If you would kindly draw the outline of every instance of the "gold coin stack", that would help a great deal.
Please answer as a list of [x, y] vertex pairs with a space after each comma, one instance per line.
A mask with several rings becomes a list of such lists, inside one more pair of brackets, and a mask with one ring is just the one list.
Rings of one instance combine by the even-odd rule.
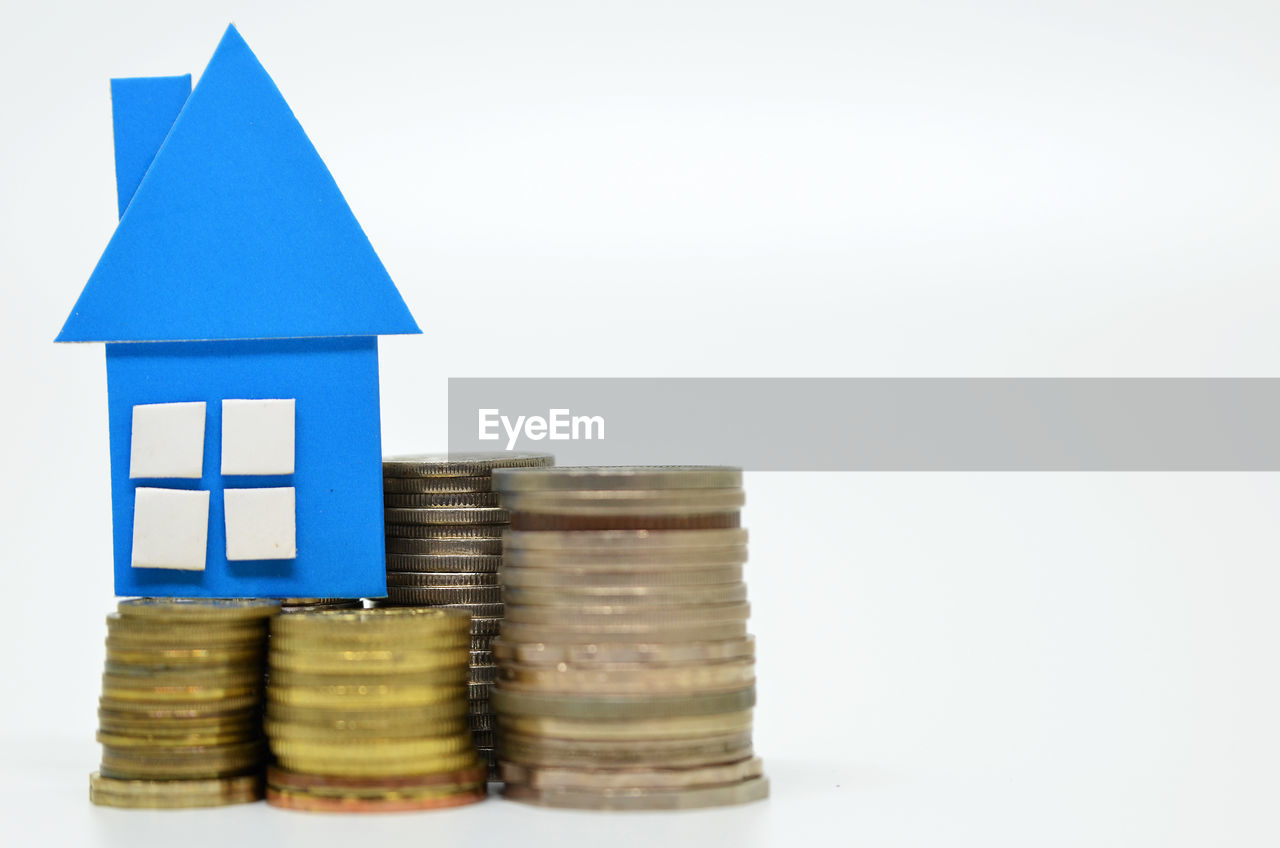
[[473, 749], [467, 722], [469, 618], [465, 611], [412, 608], [303, 611], [272, 620], [269, 660], [266, 734], [278, 764], [267, 772], [267, 801], [274, 806], [302, 810], [372, 812], [432, 809], [473, 803], [486, 797], [488, 768]]
[[746, 532], [738, 527], [743, 495], [740, 469], [716, 467], [498, 469], [493, 484], [512, 515], [512, 528], [505, 535], [502, 583], [506, 614], [500, 637], [492, 645], [500, 670], [492, 701], [498, 713], [500, 768], [507, 798], [548, 806], [599, 809], [677, 809], [745, 803], [767, 797], [768, 783], [752, 745], [752, 709], [755, 702], [754, 639], [745, 632], [749, 609], [741, 573], [746, 559]]
[[107, 617], [106, 657], [97, 738], [104, 748], [100, 770], [90, 775], [90, 801], [103, 806], [146, 808], [206, 807], [261, 800], [266, 753], [261, 716], [268, 619], [279, 611], [279, 602], [263, 600], [176, 599], [133, 599], [119, 602], [118, 611]]
[[554, 462], [550, 454], [499, 453], [412, 454], [385, 459], [383, 464], [388, 606], [424, 606], [463, 609], [473, 616], [469, 683], [471, 728], [475, 747], [496, 772], [493, 717], [489, 697], [497, 672], [488, 644], [498, 630], [503, 608], [496, 574], [501, 563], [501, 534], [509, 519], [491, 488], [491, 472], [498, 467], [540, 467]]

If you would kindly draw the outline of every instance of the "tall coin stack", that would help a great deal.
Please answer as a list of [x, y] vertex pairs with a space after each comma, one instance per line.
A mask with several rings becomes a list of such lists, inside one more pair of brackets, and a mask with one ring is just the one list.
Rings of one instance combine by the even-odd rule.
[[496, 573], [501, 563], [501, 534], [507, 523], [507, 512], [499, 507], [496, 493], [491, 491], [491, 473], [497, 467], [538, 467], [551, 465], [554, 460], [550, 454], [506, 453], [417, 454], [388, 458], [383, 462], [388, 604], [465, 609], [473, 616], [470, 688], [471, 726], [477, 751], [496, 769], [493, 734], [494, 720], [489, 698], [497, 672], [489, 647], [490, 638], [497, 633], [503, 611]]
[[261, 800], [266, 749], [262, 734], [262, 705], [268, 619], [279, 611], [279, 602], [263, 600], [135, 599], [120, 601], [117, 613], [107, 616], [106, 658], [97, 739], [104, 746], [100, 771], [90, 775], [90, 800], [98, 805], [140, 808], [206, 807]]
[[739, 528], [739, 510], [744, 501], [740, 469], [714, 467], [501, 469], [494, 472], [494, 486], [512, 517], [505, 539], [502, 583], [506, 614], [500, 637], [492, 645], [500, 670], [492, 701], [498, 713], [500, 767], [507, 798], [548, 806], [600, 809], [677, 809], [745, 803], [767, 797], [768, 783], [752, 745], [752, 709], [755, 702], [754, 639], [745, 632], [749, 611], [742, 571], [746, 558], [746, 532]]
[[461, 611], [386, 608], [355, 611], [302, 611], [274, 618], [271, 630], [266, 733], [277, 762], [267, 773], [267, 801], [274, 806], [304, 810], [370, 812], [414, 810], [459, 806], [485, 798], [489, 768], [474, 752], [467, 722], [467, 683], [470, 640], [468, 615]]

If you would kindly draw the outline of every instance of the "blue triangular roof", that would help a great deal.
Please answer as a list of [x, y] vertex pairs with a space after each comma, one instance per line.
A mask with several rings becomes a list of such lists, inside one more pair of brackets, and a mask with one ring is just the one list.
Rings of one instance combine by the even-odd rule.
[[143, 178], [57, 340], [62, 341], [163, 341], [401, 334], [421, 332], [329, 172], [268, 74], [232, 25], [226, 33]]

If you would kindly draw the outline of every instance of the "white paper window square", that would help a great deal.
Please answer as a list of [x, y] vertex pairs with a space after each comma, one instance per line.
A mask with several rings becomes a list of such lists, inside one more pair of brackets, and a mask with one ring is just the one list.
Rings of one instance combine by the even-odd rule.
[[202, 475], [206, 405], [203, 401], [138, 405], [133, 406], [130, 458], [130, 478], [176, 478], [199, 479]]
[[223, 475], [286, 475], [294, 473], [295, 435], [295, 399], [228, 399], [222, 401], [222, 441], [221, 470]]
[[293, 487], [269, 488], [229, 488], [224, 490], [224, 505], [226, 532], [226, 557], [230, 561], [290, 559], [296, 558], [295, 511], [295, 491]]
[[138, 487], [135, 492], [134, 517], [132, 545], [132, 567], [195, 570], [205, 570], [210, 491]]

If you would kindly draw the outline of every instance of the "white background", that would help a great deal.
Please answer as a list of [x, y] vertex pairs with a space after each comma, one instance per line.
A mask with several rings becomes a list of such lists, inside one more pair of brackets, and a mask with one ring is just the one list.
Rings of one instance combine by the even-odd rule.
[[1276, 475], [749, 475], [750, 586], [760, 653], [756, 741], [775, 789], [768, 803], [696, 814], [609, 816], [548, 811], [496, 800], [461, 811], [367, 818], [288, 814], [262, 805], [204, 812], [134, 813], [92, 808], [86, 800], [106, 612], [112, 608], [105, 387], [102, 347], [51, 344], [115, 225], [108, 77], [200, 72], [228, 21], [234, 19], [301, 119], [427, 334], [382, 341], [383, 432], [386, 451], [442, 449], [447, 376], [1276, 376], [1280, 251], [1280, 7], [1264, 2], [737, 2], [6, 3], [0, 37], [0, 237], [3, 250], [3, 466], [8, 610], [0, 617], [0, 815], [7, 841], [89, 845], [448, 844], [791, 844], [1050, 846], [1276, 845], [1279, 775]]

